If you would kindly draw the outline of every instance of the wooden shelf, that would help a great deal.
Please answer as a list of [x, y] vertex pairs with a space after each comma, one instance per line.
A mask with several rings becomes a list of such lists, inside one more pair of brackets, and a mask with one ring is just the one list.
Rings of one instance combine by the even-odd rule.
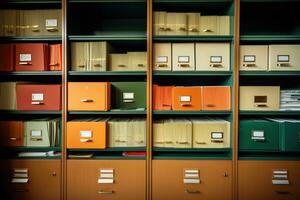
[[192, 41], [194, 42], [199, 41], [203, 41], [208, 42], [208, 41], [212, 42], [216, 41], [221, 42], [230, 42], [233, 40], [233, 36], [171, 36], [167, 35], [169, 36], [153, 36], [153, 41], [175, 41], [173, 42], [182, 41]]

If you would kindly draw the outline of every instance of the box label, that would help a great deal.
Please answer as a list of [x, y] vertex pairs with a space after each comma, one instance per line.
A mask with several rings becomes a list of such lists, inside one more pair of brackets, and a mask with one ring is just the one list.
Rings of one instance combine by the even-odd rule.
[[82, 130], [84, 131], [80, 131], [80, 137], [83, 138], [91, 138], [92, 136], [92, 131], [90, 130]]
[[31, 62], [32, 60], [32, 55], [30, 54], [20, 54], [20, 62]]
[[189, 63], [190, 57], [188, 56], [178, 56], [178, 63]]
[[44, 94], [42, 93], [35, 93], [33, 94], [32, 95], [32, 101], [43, 101], [44, 99]]
[[213, 63], [222, 63], [222, 56], [211, 56], [210, 58], [210, 62]]
[[256, 56], [254, 55], [245, 55], [243, 61], [246, 62], [255, 62], [256, 60]]
[[191, 102], [191, 96], [180, 96], [180, 102]]
[[56, 27], [57, 25], [57, 19], [46, 19], [45, 22], [45, 26], [48, 27]]
[[212, 132], [211, 134], [211, 138], [214, 139], [223, 139], [223, 132]]
[[166, 56], [158, 56], [156, 62], [159, 63], [167, 63], [168, 61], [168, 57]]
[[278, 55], [277, 57], [277, 61], [280, 62], [289, 62], [290, 58], [289, 60], [289, 55]]
[[31, 130], [30, 135], [32, 137], [42, 137], [42, 131], [40, 130]]

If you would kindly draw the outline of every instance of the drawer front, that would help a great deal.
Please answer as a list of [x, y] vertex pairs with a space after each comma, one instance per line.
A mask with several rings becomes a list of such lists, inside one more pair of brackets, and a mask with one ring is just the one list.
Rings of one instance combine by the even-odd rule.
[[199, 121], [195, 120], [194, 122], [193, 120], [193, 148], [229, 148], [230, 146], [230, 123], [225, 121]]
[[16, 147], [23, 146], [24, 142], [24, 131], [23, 122], [21, 121], [0, 121], [0, 129], [3, 130], [2, 136], [0, 142], [1, 146], [5, 146]]
[[89, 62], [90, 67], [90, 71], [106, 71], [107, 69], [107, 55], [108, 51], [107, 42], [90, 42], [89, 57], [90, 64]]
[[[153, 160], [153, 171], [152, 194], [153, 200], [177, 199], [188, 200], [196, 199], [215, 200], [232, 199], [232, 166], [231, 161], [210, 161], [202, 160], [204, 161], [178, 160]], [[198, 179], [200, 183], [196, 183]], [[188, 183], [193, 182], [195, 183]]]
[[106, 148], [106, 135], [107, 127], [106, 122], [68, 122], [67, 125], [67, 148], [77, 148], [98, 149], [102, 149]]
[[[6, 186], [10, 188], [8, 188], [10, 199], [15, 200], [21, 199], [27, 200], [36, 199], [55, 200], [60, 199], [60, 193], [61, 171], [60, 167], [61, 163], [60, 160], [37, 160], [27, 159], [25, 160], [14, 160], [6, 161], [7, 163], [8, 177]], [[20, 176], [27, 176], [27, 178], [23, 177], [17, 177]], [[23, 180], [28, 178], [28, 182]], [[14, 179], [15, 183], [11, 183]], [[19, 183], [24, 182], [26, 183]]]
[[241, 86], [240, 89], [240, 110], [267, 110], [274, 111], [279, 110], [280, 96], [280, 87], [274, 86]]
[[[117, 200], [122, 199], [141, 200], [145, 198], [145, 169], [146, 171], [145, 161], [141, 160], [69, 160], [67, 167], [67, 199], [74, 200], [80, 199], [93, 200], [99, 199], [104, 200]], [[102, 183], [105, 182], [109, 182], [111, 181], [114, 183]]]
[[0, 109], [3, 110], [14, 110], [16, 107], [16, 83], [14, 82], [1, 82], [0, 85], [0, 100], [1, 98], [0, 105]]
[[15, 54], [16, 52], [15, 65], [15, 70], [18, 71], [47, 71], [49, 63], [48, 62], [48, 45], [46, 44], [16, 44], [16, 49]]
[[241, 45], [240, 50], [240, 70], [243, 71], [267, 71], [268, 69], [268, 45]]
[[129, 67], [131, 71], [146, 71], [147, 69], [147, 52], [128, 52], [128, 57]]
[[164, 71], [171, 71], [172, 65], [172, 59], [171, 54], [172, 52], [171, 47], [171, 43], [155, 43], [154, 46], [154, 55], [153, 60], [154, 66], [153, 70]]
[[154, 13], [154, 35], [163, 35], [165, 34], [166, 26], [167, 12], [156, 11], [152, 13]]
[[229, 43], [196, 43], [196, 70], [199, 71], [229, 71], [230, 69], [230, 47]]
[[113, 108], [118, 109], [136, 109], [141, 108], [145, 109], [146, 107], [146, 83], [144, 82], [115, 82], [113, 83], [112, 84], [112, 95], [113, 99], [112, 100]]
[[72, 71], [88, 71], [88, 67], [89, 43], [87, 42], [72, 42], [71, 45], [71, 67]]
[[1, 57], [0, 62], [0, 71], [13, 71], [14, 65], [14, 45], [10, 44], [0, 44], [0, 53]]
[[50, 133], [47, 121], [27, 121], [24, 123], [25, 131], [25, 141], [24, 146], [33, 147], [49, 147], [50, 145]]
[[113, 71], [130, 71], [129, 62], [128, 54], [110, 54], [110, 70]]
[[218, 33], [220, 35], [230, 35], [230, 16], [218, 16], [217, 20], [217, 24], [219, 28]]
[[279, 150], [279, 127], [278, 123], [264, 120], [241, 120], [239, 124], [239, 148], [240, 150], [249, 151], [269, 151], [273, 152]]
[[299, 71], [300, 69], [300, 60], [299, 56], [300, 52], [300, 45], [270, 45], [269, 48], [269, 55], [270, 71]]
[[176, 15], [176, 24], [175, 35], [187, 35], [187, 27], [188, 29], [187, 24], [188, 21], [187, 17], [187, 13], [175, 13]]
[[199, 35], [200, 26], [200, 22], [201, 14], [199, 13], [187, 13], [188, 21], [188, 35]]
[[42, 33], [43, 35], [54, 36], [61, 36], [62, 34], [62, 23], [61, 12], [63, 12], [59, 9], [46, 9], [48, 10], [43, 10], [41, 11], [44, 17], [43, 18], [43, 24], [42, 22], [43, 28]]
[[110, 84], [105, 82], [69, 82], [68, 85], [68, 110], [77, 111], [106, 111], [110, 109]]
[[201, 16], [200, 19], [200, 35], [217, 35], [220, 33], [218, 33], [217, 16]]
[[[262, 200], [269, 199], [296, 200], [300, 198], [300, 193], [299, 189], [300, 183], [300, 170], [299, 172], [300, 165], [300, 161], [239, 161], [238, 166], [239, 166], [238, 179], [238, 191], [239, 199], [248, 200]], [[284, 185], [273, 184], [273, 180], [278, 180], [278, 175], [288, 176], [282, 179], [286, 180], [283, 182], [287, 182], [290, 184]], [[283, 174], [275, 174], [277, 173], [285, 173]]]
[[61, 71], [62, 69], [62, 44], [55, 44], [53, 45], [49, 45], [49, 51], [50, 59], [49, 57], [50, 63], [49, 61], [50, 71]]
[[195, 52], [195, 48], [194, 43], [173, 43], [172, 46], [172, 59], [173, 71], [194, 71], [195, 69], [195, 55], [194, 57]]
[[289, 122], [284, 122], [284, 125], [281, 125], [281, 150], [291, 152], [300, 152], [300, 124], [299, 122], [295, 123]]
[[230, 86], [206, 86], [202, 88], [203, 100], [203, 105], [202, 109], [205, 110], [230, 110], [231, 108], [231, 90]]
[[61, 110], [61, 85], [35, 85], [17, 84], [16, 88], [17, 102], [17, 110]]
[[173, 87], [172, 97], [173, 95], [172, 102], [173, 110], [201, 110], [201, 105], [202, 103], [201, 98], [202, 88], [200, 87]]

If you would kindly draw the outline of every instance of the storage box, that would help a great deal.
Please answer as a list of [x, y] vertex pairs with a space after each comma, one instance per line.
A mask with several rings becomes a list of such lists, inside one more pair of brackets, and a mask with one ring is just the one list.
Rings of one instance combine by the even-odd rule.
[[0, 71], [13, 71], [14, 69], [14, 45], [12, 44], [0, 44], [0, 53], [1, 57], [0, 62]]
[[203, 97], [202, 104], [202, 110], [225, 110], [227, 111], [231, 110], [231, 90], [230, 86], [204, 86], [202, 89], [202, 99]]
[[241, 45], [240, 48], [240, 70], [243, 71], [267, 71], [268, 69], [268, 45]]
[[194, 71], [195, 69], [195, 47], [194, 43], [173, 43], [172, 46], [172, 66], [173, 64], [172, 70], [175, 71]]
[[153, 70], [162, 71], [171, 71], [172, 69], [172, 48], [171, 43], [154, 43], [153, 45], [154, 51], [153, 49], [154, 54], [153, 59], [154, 67], [153, 65]]
[[173, 87], [172, 96], [172, 104], [173, 110], [201, 110], [202, 100], [202, 87], [196, 86], [192, 86], [194, 87]]

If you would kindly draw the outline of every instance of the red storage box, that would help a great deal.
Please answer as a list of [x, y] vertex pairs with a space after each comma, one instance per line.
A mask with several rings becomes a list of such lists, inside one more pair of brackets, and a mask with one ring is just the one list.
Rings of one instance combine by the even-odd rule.
[[0, 44], [0, 71], [13, 71], [14, 69], [14, 45], [12, 44]]
[[17, 84], [16, 90], [17, 104], [17, 110], [61, 110], [61, 85], [44, 85], [22, 84]]
[[49, 53], [48, 44], [28, 44], [24, 43], [26, 44], [16, 44], [15, 51], [15, 67], [16, 71], [47, 71], [49, 67]]
[[61, 71], [62, 69], [62, 45], [60, 44], [55, 44], [53, 45], [49, 45], [49, 52], [50, 58], [49, 56], [50, 63], [49, 61], [50, 71]]

